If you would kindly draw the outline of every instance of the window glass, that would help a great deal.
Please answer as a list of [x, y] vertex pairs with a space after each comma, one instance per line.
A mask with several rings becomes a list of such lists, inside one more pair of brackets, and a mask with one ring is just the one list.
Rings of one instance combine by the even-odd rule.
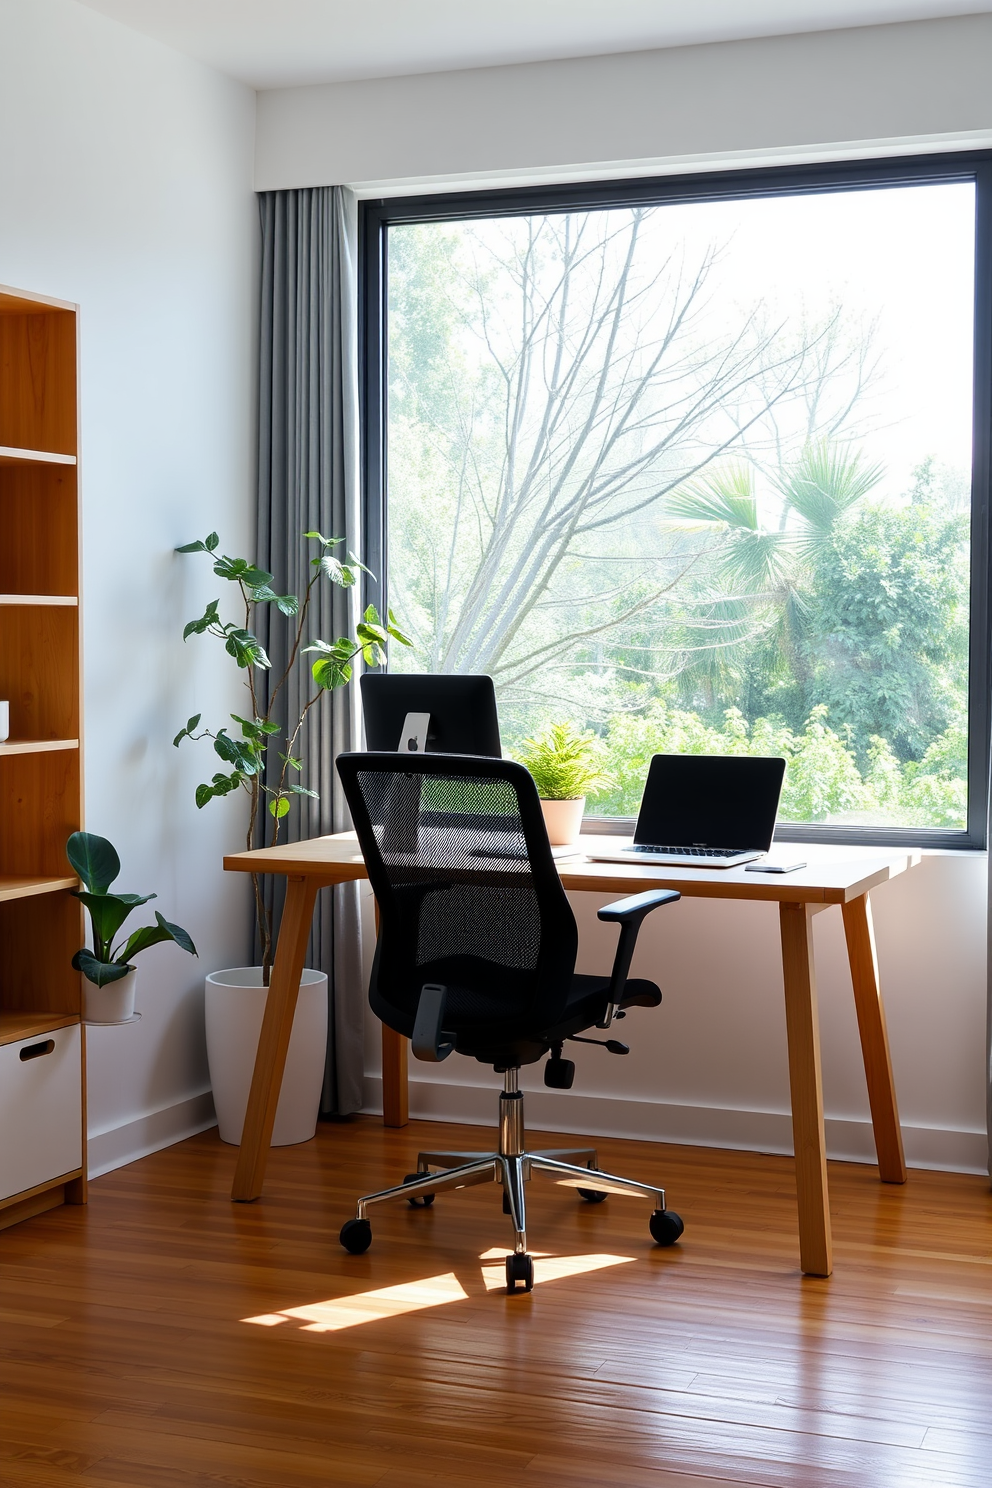
[[390, 665], [407, 670], [491, 673], [508, 754], [559, 722], [592, 734], [602, 782], [586, 811], [603, 816], [635, 815], [651, 754], [668, 751], [781, 754], [789, 761], [781, 816], [789, 821], [963, 829], [966, 823], [975, 194], [971, 181], [392, 226], [388, 230], [387, 522], [390, 602], [416, 646], [394, 649]]

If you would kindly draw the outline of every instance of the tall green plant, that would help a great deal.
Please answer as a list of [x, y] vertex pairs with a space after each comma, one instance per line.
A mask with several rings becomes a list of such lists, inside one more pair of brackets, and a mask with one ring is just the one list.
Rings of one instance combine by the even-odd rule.
[[[202, 714], [193, 715], [172, 741], [177, 748], [186, 740], [211, 739], [214, 752], [225, 767], [196, 788], [195, 798], [198, 809], [212, 800], [243, 789], [249, 797], [247, 848], [256, 846], [263, 805], [271, 818], [268, 846], [278, 843], [282, 819], [290, 812], [292, 796], [318, 797], [319, 792], [302, 784], [303, 761], [296, 747], [307, 716], [322, 695], [346, 685], [352, 678], [354, 661], [359, 658], [370, 668], [385, 664], [388, 638], [409, 646], [390, 610], [384, 624], [374, 606], [368, 606], [352, 637], [347, 635], [330, 642], [319, 639], [304, 646], [307, 620], [316, 585], [326, 581], [345, 589], [354, 587], [365, 567], [352, 553], [342, 562], [332, 551], [343, 542], [314, 531], [302, 535], [317, 548], [310, 560], [311, 574], [302, 597], [273, 590], [273, 575], [245, 559], [218, 555], [219, 538], [216, 532], [175, 549], [180, 553], [203, 553], [211, 557], [214, 575], [237, 586], [243, 618], [224, 622], [219, 613], [220, 599], [209, 602], [202, 616], [185, 625], [183, 640], [206, 633], [218, 639], [243, 674], [249, 698], [248, 716], [230, 714], [238, 730], [204, 728], [198, 732]], [[270, 606], [294, 625], [286, 665], [261, 708], [256, 675], [272, 666], [254, 631], [254, 618], [260, 606]], [[287, 731], [272, 718], [281, 694], [304, 654], [317, 655], [309, 669], [314, 689]], [[262, 950], [263, 981], [268, 984], [273, 951], [272, 912], [264, 903], [259, 875], [251, 875]], [[281, 765], [274, 785], [265, 784], [266, 752], [278, 742]]]

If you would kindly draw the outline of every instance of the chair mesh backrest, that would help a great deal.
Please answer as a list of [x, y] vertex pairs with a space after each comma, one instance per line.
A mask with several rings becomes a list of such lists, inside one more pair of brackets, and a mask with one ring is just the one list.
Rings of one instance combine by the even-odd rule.
[[553, 862], [533, 780], [514, 762], [455, 756], [422, 756], [415, 761], [394, 755], [342, 755], [339, 769], [380, 909], [380, 941], [373, 992], [406, 1015], [414, 1014], [423, 982], [439, 981], [449, 986], [449, 1015], [462, 1023], [525, 1022], [533, 1026], [552, 1019], [563, 1005], [574, 967], [576, 927]]

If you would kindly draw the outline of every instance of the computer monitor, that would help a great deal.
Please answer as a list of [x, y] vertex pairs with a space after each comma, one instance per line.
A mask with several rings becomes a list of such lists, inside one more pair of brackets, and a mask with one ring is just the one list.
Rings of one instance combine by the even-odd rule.
[[367, 747], [373, 751], [438, 752], [479, 756], [502, 757], [494, 687], [488, 675], [399, 674], [366, 673], [360, 678]]

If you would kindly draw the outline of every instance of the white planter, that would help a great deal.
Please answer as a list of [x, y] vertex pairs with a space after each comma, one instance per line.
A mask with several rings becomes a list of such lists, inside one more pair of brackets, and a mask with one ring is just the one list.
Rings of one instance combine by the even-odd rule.
[[[220, 971], [207, 976], [205, 983], [205, 1018], [208, 1061], [221, 1141], [240, 1144], [268, 988], [263, 987], [260, 966]], [[327, 1031], [327, 975], [307, 968], [303, 973], [272, 1138], [274, 1147], [308, 1141], [315, 1133], [323, 1084]]]
[[540, 799], [551, 846], [562, 846], [571, 845], [578, 840], [585, 806], [585, 796], [578, 798], [559, 800]]
[[127, 1022], [134, 1016], [137, 967], [132, 967], [124, 977], [100, 987], [83, 977], [84, 1019], [87, 1023], [110, 1024]]

